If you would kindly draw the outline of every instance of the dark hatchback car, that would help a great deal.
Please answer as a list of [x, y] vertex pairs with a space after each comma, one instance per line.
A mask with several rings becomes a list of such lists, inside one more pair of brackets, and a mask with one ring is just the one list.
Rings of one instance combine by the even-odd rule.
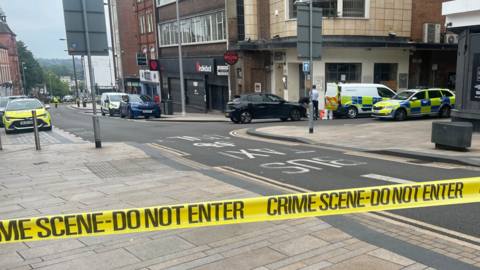
[[301, 104], [294, 102], [289, 102], [273, 94], [244, 94], [246, 95], [235, 96], [235, 99], [227, 104], [227, 109], [225, 113], [225, 118], [230, 118], [233, 123], [250, 123], [252, 119], [266, 119], [279, 118], [283, 121], [287, 121], [289, 118], [293, 121], [299, 121], [301, 118], [306, 116], [306, 110]]
[[126, 118], [132, 119], [138, 116], [144, 116], [147, 120], [150, 116], [154, 116], [156, 118], [161, 118], [161, 110], [158, 104], [149, 96], [145, 95], [140, 95], [133, 94], [129, 95], [123, 95], [120, 104], [120, 117], [123, 118], [128, 117]]

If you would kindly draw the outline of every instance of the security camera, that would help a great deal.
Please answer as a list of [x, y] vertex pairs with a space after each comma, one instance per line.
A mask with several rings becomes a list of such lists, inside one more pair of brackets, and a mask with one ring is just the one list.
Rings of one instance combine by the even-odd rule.
[[396, 33], [394, 32], [389, 32], [389, 36], [395, 37], [396, 35]]

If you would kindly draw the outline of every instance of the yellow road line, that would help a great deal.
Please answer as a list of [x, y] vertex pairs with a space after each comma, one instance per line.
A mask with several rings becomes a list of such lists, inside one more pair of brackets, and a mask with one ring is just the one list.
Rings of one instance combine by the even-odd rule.
[[164, 146], [154, 143], [147, 143], [146, 145], [156, 148], [160, 150], [166, 151], [177, 155], [180, 156], [186, 156], [190, 155], [190, 154], [174, 149]]

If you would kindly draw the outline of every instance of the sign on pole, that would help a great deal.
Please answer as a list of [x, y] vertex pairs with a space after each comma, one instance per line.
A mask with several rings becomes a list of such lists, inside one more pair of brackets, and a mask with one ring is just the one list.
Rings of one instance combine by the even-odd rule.
[[137, 53], [136, 55], [137, 61], [137, 65], [140, 66], [146, 66], [147, 64], [147, 57], [145, 53]]
[[[87, 55], [87, 49], [85, 31], [83, 15], [82, 0], [63, 0], [64, 15], [68, 50], [69, 55]], [[109, 54], [107, 36], [107, 32], [104, 9], [104, 3], [100, 0], [86, 0], [86, 6], [87, 18], [91, 55], [98, 56], [108, 56]]]
[[305, 73], [309, 73], [310, 71], [310, 63], [308, 62], [303, 62], [303, 72]]
[[[310, 14], [309, 7], [302, 6], [298, 6], [297, 9], [297, 60], [310, 60]], [[312, 8], [313, 17], [313, 41], [312, 39], [313, 47], [313, 60], [322, 61], [322, 8]]]

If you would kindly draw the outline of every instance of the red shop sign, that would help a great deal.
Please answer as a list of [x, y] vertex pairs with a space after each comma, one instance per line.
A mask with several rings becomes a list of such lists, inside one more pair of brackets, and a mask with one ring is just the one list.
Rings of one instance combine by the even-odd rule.
[[227, 51], [224, 55], [224, 60], [227, 64], [231, 65], [235, 65], [238, 61], [239, 57], [237, 53], [234, 51]]

